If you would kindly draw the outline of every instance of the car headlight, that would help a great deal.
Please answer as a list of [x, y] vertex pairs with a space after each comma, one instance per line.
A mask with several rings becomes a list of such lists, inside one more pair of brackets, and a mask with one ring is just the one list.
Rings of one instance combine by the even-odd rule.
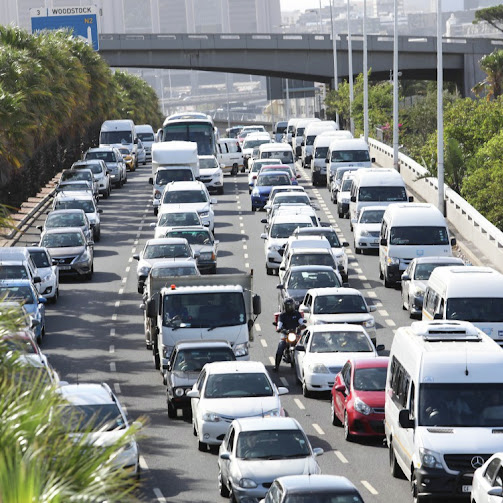
[[175, 388], [174, 393], [175, 396], [180, 397], [184, 396], [185, 392], [185, 389], [180, 387], [181, 388]]
[[319, 374], [330, 374], [329, 370], [327, 368], [324, 364], [316, 363], [314, 364], [309, 365], [309, 369], [312, 373]]
[[273, 417], [280, 417], [280, 410], [277, 408], [275, 408], [263, 413], [262, 415], [264, 418]]
[[347, 198], [342, 198], [341, 202], [345, 204], [349, 204], [349, 199]]
[[205, 253], [201, 253], [199, 257], [200, 260], [215, 260], [215, 254], [212, 252], [203, 252]]
[[137, 270], [139, 276], [147, 276], [151, 268], [152, 267], [147, 266], [143, 266], [139, 268], [138, 271]]
[[203, 211], [199, 213], [199, 214], [201, 218], [208, 217], [209, 215], [209, 211], [207, 210], [208, 211]]
[[321, 166], [317, 165], [314, 166], [314, 171], [321, 171]]
[[444, 469], [441, 461], [441, 457], [439, 453], [423, 448], [419, 449], [420, 456], [420, 460], [422, 465], [428, 468], [435, 468]]
[[281, 247], [281, 246], [273, 244], [268, 247], [268, 250], [272, 252], [277, 252]]
[[158, 190], [156, 190], [154, 194], [154, 198], [156, 199], [160, 199], [161, 195], [161, 192]]
[[401, 260], [397, 257], [393, 257], [389, 256], [386, 259], [387, 266], [388, 265], [399, 265], [400, 261]]
[[74, 260], [74, 263], [86, 262], [90, 260], [90, 255], [88, 251], [86, 249], [81, 255]]
[[202, 415], [202, 417], [203, 421], [210, 422], [219, 422], [222, 420], [220, 416], [216, 413], [212, 412], [207, 412]]
[[257, 487], [257, 483], [251, 479], [246, 478], [242, 478], [239, 482], [239, 486], [242, 488], [248, 489], [255, 488]]
[[372, 319], [373, 320], [368, 320], [363, 322], [362, 325], [367, 328], [372, 327], [375, 325], [375, 321]]
[[174, 346], [163, 346], [162, 349], [162, 353], [164, 358], [169, 358], [173, 350]]
[[248, 355], [248, 343], [239, 343], [241, 344], [236, 344], [233, 349], [236, 357], [242, 357]]
[[410, 292], [414, 297], [423, 297], [424, 293], [424, 289], [418, 286], [413, 287]]
[[251, 195], [255, 197], [259, 197], [260, 195], [260, 191], [258, 189], [254, 188]]
[[41, 277], [42, 282], [45, 282], [50, 280], [52, 275], [52, 273], [48, 272], [50, 273], [48, 273], [44, 276]]
[[371, 414], [372, 410], [372, 408], [359, 398], [356, 398], [354, 402], [354, 407], [356, 411], [362, 414], [367, 415]]

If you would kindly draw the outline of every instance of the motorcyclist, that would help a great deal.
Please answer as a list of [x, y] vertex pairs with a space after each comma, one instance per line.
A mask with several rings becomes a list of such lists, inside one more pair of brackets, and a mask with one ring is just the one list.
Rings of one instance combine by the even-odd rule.
[[295, 301], [291, 298], [285, 299], [283, 304], [284, 308], [283, 312], [280, 314], [276, 329], [281, 333], [281, 338], [277, 350], [275, 358], [275, 365], [274, 370], [278, 371], [283, 354], [287, 346], [287, 334], [282, 331], [296, 331], [299, 327], [303, 326], [305, 322], [300, 313], [296, 308]]

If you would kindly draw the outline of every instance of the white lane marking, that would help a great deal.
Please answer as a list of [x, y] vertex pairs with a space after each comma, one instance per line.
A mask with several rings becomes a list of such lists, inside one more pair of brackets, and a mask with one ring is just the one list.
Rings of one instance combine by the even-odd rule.
[[324, 435], [325, 433], [321, 427], [318, 424], [314, 423], [313, 422], [313, 427], [317, 432], [320, 435]]
[[126, 283], [127, 281], [127, 277], [123, 277], [125, 278], [122, 278], [122, 283]]
[[110, 362], [110, 370], [111, 372], [115, 372], [116, 370], [116, 363], [114, 362]]
[[266, 340], [262, 339], [261, 338], [261, 343], [264, 348], [268, 347]]
[[354, 269], [357, 274], [363, 274], [363, 272], [361, 268], [356, 268]]
[[357, 276], [359, 280], [363, 281], [367, 281], [367, 277], [364, 275], [359, 275]]
[[110, 345], [109, 349], [109, 353], [113, 354], [114, 352], [115, 354], [115, 347], [114, 345]]
[[250, 267], [249, 263], [245, 263], [245, 268], [249, 269], [248, 268]]
[[130, 257], [128, 260], [129, 263], [132, 263], [133, 259], [133, 257]]
[[139, 460], [141, 469], [144, 470], [148, 470], [148, 466], [144, 457], [142, 456], [140, 456]]
[[255, 323], [255, 325], [254, 326], [257, 331], [261, 331], [261, 327], [259, 323]]
[[141, 234], [139, 231], [136, 235], [136, 239], [139, 239], [141, 235]]
[[245, 243], [246, 243], [247, 239], [248, 238], [242, 238], [242, 242]]
[[249, 257], [247, 253], [245, 253], [244, 256], [245, 259], [248, 259]]
[[154, 488], [153, 491], [157, 499], [158, 503], [166, 503], [167, 500], [166, 500], [161, 491], [159, 488]]
[[371, 292], [367, 292], [368, 297], [373, 298], [377, 298], [377, 296], [376, 292], [370, 291]]
[[134, 246], [131, 251], [132, 254], [135, 254], [136, 253], [136, 249]]
[[125, 273], [129, 273], [131, 268], [129, 267], [131, 266], [127, 266], [125, 271], [127, 272]]
[[239, 223], [240, 227], [244, 227], [244, 223], [242, 222]]
[[303, 404], [300, 400], [301, 399], [295, 398], [294, 401], [296, 405], [297, 405], [300, 410], [305, 410], [305, 406]]
[[383, 307], [383, 306], [382, 302], [379, 301], [375, 303], [375, 306], [378, 307]]
[[373, 495], [375, 495], [379, 494], [377, 490], [368, 482], [364, 480], [361, 481], [361, 482], [364, 487]]
[[363, 283], [363, 288], [368, 289], [372, 288], [371, 287], [371, 284], [369, 283]]
[[122, 295], [124, 293], [124, 289], [122, 288], [120, 288], [118, 292], [119, 295]]
[[115, 328], [111, 328], [110, 331], [110, 336], [113, 337], [116, 335], [116, 330]]
[[135, 241], [133, 243], [135, 246], [138, 245], [138, 239], [135, 239]]
[[241, 231], [242, 234], [245, 234], [245, 230], [243, 228]]
[[112, 316], [112, 320], [115, 321], [117, 320], [117, 315], [115, 312]]
[[113, 384], [114, 388], [116, 394], [120, 394], [121, 392], [120, 384], [119, 383], [115, 383]]
[[386, 317], [390, 316], [389, 315], [389, 313], [384, 309], [380, 309], [382, 310], [378, 310], [378, 312], [381, 316]]
[[241, 216], [239, 216], [239, 220], [243, 220], [243, 217]]
[[392, 327], [396, 326], [396, 323], [394, 321], [390, 319], [386, 319], [385, 321], [388, 326]]
[[280, 377], [280, 380], [282, 384], [286, 387], [290, 386], [289, 385], [288, 380], [284, 377]]
[[139, 223], [143, 225], [145, 222], [145, 220], [143, 219], [140, 221], [141, 222]]
[[243, 244], [243, 249], [246, 250], [247, 250], [247, 245]]
[[275, 358], [271, 356], [269, 356], [269, 360], [272, 365], [275, 365]]
[[116, 301], [115, 303], [115, 307], [119, 307], [120, 305], [120, 301]]
[[334, 450], [334, 453], [338, 458], [341, 462], [342, 463], [346, 464], [349, 463], [349, 462], [345, 456], [339, 451], [338, 450]]

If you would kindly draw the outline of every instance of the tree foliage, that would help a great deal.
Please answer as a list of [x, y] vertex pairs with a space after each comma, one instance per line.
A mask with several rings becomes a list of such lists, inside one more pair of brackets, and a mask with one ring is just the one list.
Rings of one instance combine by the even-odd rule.
[[484, 56], [478, 61], [481, 68], [486, 74], [486, 79], [483, 81], [476, 84], [472, 90], [477, 96], [484, 92], [486, 93], [487, 99], [496, 98], [502, 94], [503, 86], [503, 50], [496, 50], [492, 53]]
[[482, 21], [486, 22], [498, 30], [503, 32], [503, 27], [499, 25], [503, 24], [503, 5], [496, 5], [498, 6], [489, 7], [481, 9], [476, 11], [475, 14], [474, 24]]

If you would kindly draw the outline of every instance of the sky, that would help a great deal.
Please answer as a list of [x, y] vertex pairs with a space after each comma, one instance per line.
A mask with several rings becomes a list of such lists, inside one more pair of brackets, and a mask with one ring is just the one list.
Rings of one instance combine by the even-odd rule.
[[[311, 9], [319, 9], [320, 1], [318, 0], [280, 0], [281, 6], [281, 10], [284, 11], [302, 10]], [[328, 5], [328, 0], [321, 0], [322, 7]]]

